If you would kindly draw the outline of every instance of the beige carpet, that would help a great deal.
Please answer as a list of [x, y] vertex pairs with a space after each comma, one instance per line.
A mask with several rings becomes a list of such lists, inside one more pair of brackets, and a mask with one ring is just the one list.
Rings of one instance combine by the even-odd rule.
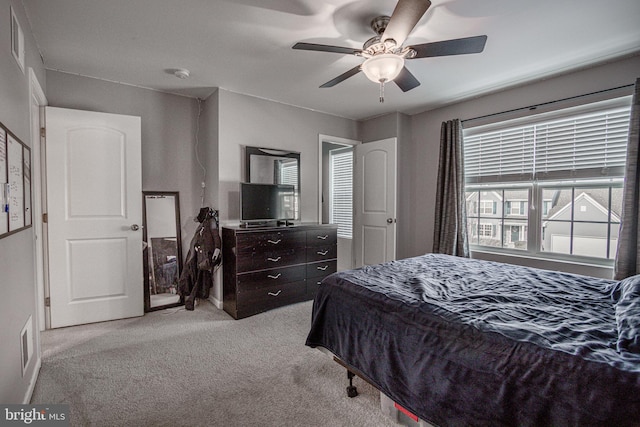
[[47, 331], [42, 334], [43, 357], [42, 366], [31, 404], [66, 403], [70, 405], [72, 426], [392, 426], [396, 424], [381, 413], [378, 392], [359, 378], [354, 379], [361, 395], [352, 399], [346, 397], [346, 371], [325, 354], [304, 345], [311, 315], [311, 302], [300, 303], [237, 321], [205, 301], [193, 312], [171, 309], [149, 313], [143, 317]]

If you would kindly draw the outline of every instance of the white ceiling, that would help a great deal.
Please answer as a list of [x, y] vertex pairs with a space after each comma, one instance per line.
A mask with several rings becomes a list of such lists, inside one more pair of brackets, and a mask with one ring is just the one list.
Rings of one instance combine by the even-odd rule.
[[[361, 119], [396, 111], [411, 114], [510, 86], [640, 52], [640, 0], [432, 0], [432, 5], [405, 42], [409, 45], [486, 34], [488, 39], [484, 52], [479, 54], [409, 60], [406, 66], [423, 84], [414, 90], [404, 93], [394, 84], [386, 86], [385, 104], [378, 103], [378, 87], [361, 73], [331, 88], [319, 89], [320, 85], [361, 63], [364, 59], [353, 56], [290, 49], [298, 41], [361, 48], [363, 42], [374, 35], [368, 24], [374, 16], [392, 14], [396, 0], [30, 0], [22, 0], [47, 68], [156, 89], [206, 99], [217, 87], [350, 118]], [[170, 71], [177, 68], [188, 68], [192, 73], [188, 80], [178, 80]]]

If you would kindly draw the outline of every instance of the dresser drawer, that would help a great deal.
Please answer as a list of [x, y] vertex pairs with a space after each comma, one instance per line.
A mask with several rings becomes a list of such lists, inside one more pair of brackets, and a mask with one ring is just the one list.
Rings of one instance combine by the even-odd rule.
[[328, 261], [311, 263], [306, 265], [306, 277], [309, 278], [323, 277], [329, 274], [333, 273], [337, 271], [337, 260]]
[[335, 245], [337, 241], [337, 229], [318, 229], [316, 230], [310, 230], [306, 232], [306, 244], [309, 248], [309, 246], [324, 246]]
[[305, 231], [273, 231], [271, 232], [257, 232], [239, 233], [236, 238], [237, 248], [237, 253], [246, 253], [282, 250], [305, 247], [306, 237]]
[[305, 250], [301, 248], [299, 249], [293, 249], [277, 251], [249, 253], [237, 258], [237, 269], [238, 273], [258, 270], [275, 268], [298, 264], [303, 264], [306, 260]]
[[329, 275], [325, 275], [321, 276], [313, 277], [307, 279], [307, 285], [308, 289], [314, 289], [314, 293], [318, 286], [319, 287], [322, 282], [323, 279]]
[[279, 268], [259, 271], [250, 273], [238, 274], [237, 277], [237, 284], [238, 292], [243, 292], [268, 287], [276, 286], [280, 284], [285, 284], [291, 282], [304, 281], [306, 274], [306, 265], [299, 265], [299, 266]]
[[235, 319], [240, 319], [279, 307], [314, 298], [320, 280], [337, 270], [337, 230], [336, 226], [317, 224], [299, 224], [292, 227], [273, 227], [247, 228], [234, 226], [222, 227], [223, 253], [223, 309]]
[[337, 258], [337, 247], [335, 244], [330, 246], [320, 246], [308, 247], [306, 250], [306, 262], [312, 262], [330, 260]]
[[[318, 289], [322, 282], [326, 277], [333, 272], [313, 277], [307, 277], [307, 299], [314, 299], [316, 295]], [[329, 269], [326, 270], [329, 271]]]
[[304, 281], [293, 282], [247, 290], [238, 289], [237, 298], [237, 308], [239, 317], [244, 317], [265, 311], [291, 303], [304, 300], [307, 294], [306, 287], [306, 282]]

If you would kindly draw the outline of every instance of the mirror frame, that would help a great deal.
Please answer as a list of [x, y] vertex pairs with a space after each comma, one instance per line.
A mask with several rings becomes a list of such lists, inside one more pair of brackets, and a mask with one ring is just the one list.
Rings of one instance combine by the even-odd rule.
[[298, 174], [297, 184], [296, 186], [295, 193], [298, 205], [298, 212], [296, 212], [296, 217], [293, 221], [300, 221], [301, 217], [301, 208], [300, 204], [301, 194], [301, 159], [300, 152], [252, 146], [245, 146], [245, 181], [251, 184], [251, 156], [255, 155], [278, 158], [289, 158], [297, 160]]
[[[182, 242], [181, 235], [181, 230], [179, 192], [161, 191], [142, 191], [143, 224], [143, 242], [148, 243], [147, 208], [146, 197], [155, 195], [160, 196], [173, 196], [175, 200], [176, 238], [177, 246], [177, 256], [178, 278], [179, 278], [183, 270]], [[144, 246], [143, 253], [143, 277], [144, 295], [144, 312], [149, 312], [162, 309], [184, 305], [183, 301], [179, 301], [175, 303], [151, 307], [149, 284], [149, 278], [150, 268], [148, 260], [148, 246]]]

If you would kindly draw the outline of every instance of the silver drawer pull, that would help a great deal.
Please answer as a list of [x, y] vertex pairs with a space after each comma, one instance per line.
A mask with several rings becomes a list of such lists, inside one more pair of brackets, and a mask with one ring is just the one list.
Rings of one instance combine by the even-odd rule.
[[317, 254], [323, 256], [327, 255], [329, 251], [327, 250], [323, 251], [317, 251]]
[[276, 274], [278, 275], [272, 275], [270, 274], [266, 277], [273, 279], [278, 279], [281, 275], [281, 273]]
[[317, 269], [323, 271], [325, 271], [328, 267], [328, 265], [324, 265], [326, 266], [318, 266]]
[[273, 258], [269, 258], [271, 257], [267, 258], [267, 260], [273, 262], [277, 262], [281, 260], [281, 257]]
[[326, 235], [322, 235], [324, 236], [317, 235], [317, 237], [316, 235], [317, 239], [325, 240], [330, 236]]
[[316, 283], [317, 285], [321, 285], [322, 282], [321, 281], [317, 281]]
[[278, 295], [282, 292], [280, 289], [279, 291], [275, 293], [271, 292], [268, 293], [268, 295], [275, 297], [280, 296]]
[[269, 238], [268, 243], [270, 243], [276, 245], [280, 243], [281, 241], [281, 239], [275, 240], [270, 240]]

